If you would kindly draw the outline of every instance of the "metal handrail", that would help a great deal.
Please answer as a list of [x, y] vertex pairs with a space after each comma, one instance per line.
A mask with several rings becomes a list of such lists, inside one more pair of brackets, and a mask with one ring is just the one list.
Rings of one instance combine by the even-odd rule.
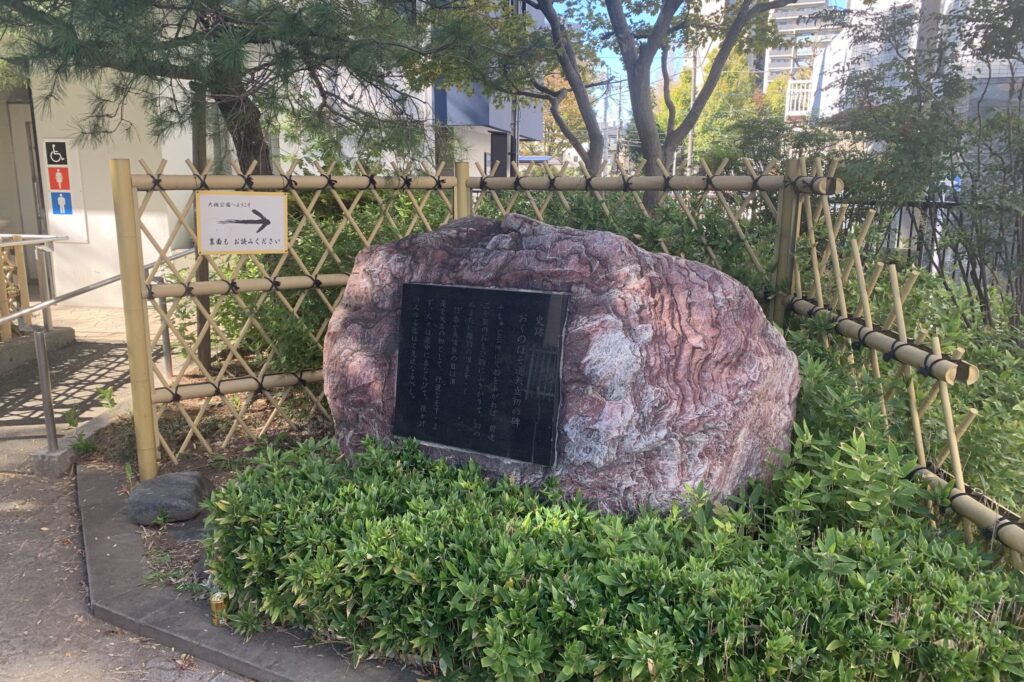
[[[0, 318], [0, 324], [14, 320], [46, 309], [52, 306], [116, 282], [121, 279], [122, 275], [118, 274], [74, 290], [28, 307]], [[178, 252], [166, 258], [156, 260], [144, 266], [147, 271], [158, 264], [171, 262], [177, 259], [195, 252], [192, 247]]]
[[0, 245], [6, 248], [13, 246], [21, 247], [28, 246], [34, 246], [68, 240], [67, 236], [40, 235], [27, 239], [22, 234], [0, 234]]
[[[50, 379], [50, 368], [45, 336], [48, 327], [33, 327], [33, 332], [42, 404], [46, 431], [48, 452], [58, 451], [58, 439], [53, 405], [52, 386]], [[118, 274], [52, 298], [6, 316], [0, 318], [1, 324], [41, 311], [47, 311], [52, 306], [119, 281], [122, 274]], [[159, 259], [143, 266], [146, 273], [160, 264], [172, 262], [184, 256], [196, 253], [195, 248], [189, 248], [177, 252], [167, 257]], [[163, 347], [166, 363], [170, 358], [170, 345], [169, 332], [165, 327], [163, 337]], [[35, 245], [63, 240], [64, 237], [48, 237], [35, 240]], [[18, 241], [19, 246], [29, 245]]]

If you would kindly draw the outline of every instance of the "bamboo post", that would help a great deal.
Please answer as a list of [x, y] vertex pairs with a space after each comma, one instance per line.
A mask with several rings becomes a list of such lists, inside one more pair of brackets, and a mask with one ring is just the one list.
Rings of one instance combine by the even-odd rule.
[[139, 237], [136, 194], [132, 184], [130, 162], [126, 159], [112, 159], [110, 163], [119, 260], [126, 329], [134, 427], [140, 479], [147, 480], [157, 476], [157, 435], [152, 397], [152, 367], [149, 351], [150, 341], [144, 291], [142, 247]]
[[[966, 490], [960, 456], [958, 439], [951, 404], [948, 385], [942, 381], [938, 382], [949, 449], [952, 458], [953, 470], [956, 487], [962, 490]], [[942, 356], [940, 339], [936, 336], [932, 340], [933, 353]], [[970, 526], [970, 522], [965, 519], [963, 526], [968, 543], [972, 540], [973, 533]]]
[[456, 182], [454, 186], [454, 218], [457, 219], [468, 217], [472, 215], [471, 197], [471, 191], [468, 184], [469, 174], [469, 163], [466, 161], [457, 161], [455, 164], [455, 174]]
[[[927, 458], [924, 446], [920, 417], [917, 406], [916, 383], [913, 370], [906, 365], [903, 372], [907, 380], [907, 384], [911, 422], [913, 432], [915, 449], [919, 466], [927, 466]], [[894, 311], [899, 339], [902, 343], [906, 343], [908, 339], [900, 294], [900, 287], [897, 270], [895, 264], [890, 264], [888, 269], [890, 285], [894, 298]]]
[[[912, 270], [910, 276], [898, 291], [893, 293], [894, 299], [894, 308], [886, 319], [882, 326], [885, 327], [890, 327], [895, 319], [896, 315], [896, 302], [898, 299], [900, 310], [900, 314], [902, 314], [902, 305], [906, 302], [908, 297], [920, 274], [918, 270]], [[895, 265], [890, 265], [891, 268], [895, 268]]]
[[774, 323], [780, 326], [784, 325], [787, 301], [788, 296], [791, 292], [793, 272], [795, 264], [795, 252], [797, 228], [797, 204], [800, 198], [790, 180], [799, 174], [800, 163], [799, 159], [787, 159], [784, 166], [785, 177], [787, 181], [781, 189], [777, 213], [777, 237], [775, 250], [776, 258], [773, 287], [774, 293], [770, 306], [771, 318]]
[[[868, 329], [874, 329], [870, 304], [870, 295], [867, 288], [863, 266], [860, 254], [860, 244], [855, 237], [852, 241], [852, 255], [855, 266], [860, 297], [860, 305], [863, 309], [865, 325]], [[880, 380], [881, 376], [878, 355], [876, 349], [870, 349], [869, 353], [872, 375], [876, 380]], [[887, 418], [887, 408], [883, 390], [881, 406], [883, 416]], [[877, 282], [877, 272], [881, 272], [879, 267], [874, 277]]]
[[[938, 384], [934, 384], [921, 402], [919, 410], [919, 414], [922, 415], [927, 411], [939, 394], [939, 388]], [[965, 349], [961, 348], [957, 348], [951, 355], [950, 357], [955, 360], [959, 360], [965, 355]]]
[[[884, 264], [881, 262], [876, 262], [871, 274], [867, 279], [866, 284], [866, 289], [868, 298], [871, 296], [884, 269]], [[862, 315], [864, 303], [862, 297], [862, 301], [855, 310], [854, 317]], [[886, 325], [882, 325], [887, 327], [891, 326], [891, 322]], [[853, 240], [860, 244], [859, 240]]]
[[[15, 243], [14, 250], [17, 284], [19, 292], [19, 309], [24, 310], [31, 306], [29, 292], [28, 277], [24, 247]], [[33, 313], [20, 318], [25, 325], [32, 326], [33, 322]], [[17, 237], [16, 241], [21, 239], [21, 237]]]
[[826, 210], [823, 213], [828, 240], [830, 260], [836, 281], [836, 298], [840, 315], [844, 318], [848, 316], [848, 312], [845, 294], [844, 283], [840, 277], [840, 261], [838, 251], [836, 236], [830, 211]]
[[[12, 312], [10, 308], [8, 293], [8, 287], [7, 274], [2, 264], [7, 260], [7, 249], [6, 245], [0, 244], [0, 287], [3, 287], [0, 291], [0, 317], [6, 317]], [[6, 341], [11, 339], [13, 334], [12, 322], [8, 322], [0, 323], [0, 341]]]
[[[968, 413], [956, 428], [955, 435], [958, 442], [963, 439], [966, 432], [979, 414], [978, 410], [972, 407], [968, 409]], [[951, 451], [949, 445], [945, 445], [935, 462], [935, 467], [941, 467], [949, 456]]]

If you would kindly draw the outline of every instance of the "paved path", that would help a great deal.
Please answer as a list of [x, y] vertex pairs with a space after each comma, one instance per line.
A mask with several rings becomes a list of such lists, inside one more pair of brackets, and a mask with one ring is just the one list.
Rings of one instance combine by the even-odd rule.
[[[55, 306], [52, 311], [53, 325], [60, 327], [69, 327], [74, 328], [77, 340], [112, 343], [124, 343], [126, 338], [123, 309], [119, 308], [93, 307], [72, 307], [65, 304]], [[149, 321], [151, 333], [159, 329], [160, 317], [156, 312], [149, 310]]]
[[[82, 423], [107, 410], [99, 388], [109, 388], [116, 392], [128, 383], [127, 351], [123, 344], [92, 342], [85, 341], [50, 353], [52, 391], [58, 435], [63, 436], [71, 432], [73, 424]], [[0, 376], [0, 472], [30, 472], [29, 455], [46, 448], [45, 425], [36, 367], [33, 363], [19, 367]]]
[[120, 680], [151, 682], [236, 682], [243, 678], [226, 673], [143, 638], [132, 636], [88, 615], [78, 520], [72, 479], [56, 481], [26, 475], [0, 474], [0, 615], [0, 679], [12, 682], [66, 680], [81, 682]]
[[[59, 436], [67, 435], [72, 430], [72, 422], [82, 423], [106, 410], [99, 388], [119, 390], [128, 383], [128, 368], [123, 313], [120, 308], [68, 307], [57, 305], [52, 312], [54, 325], [75, 328], [76, 344], [49, 353], [55, 414]], [[30, 472], [29, 455], [46, 448], [44, 420], [36, 364], [30, 362], [0, 376], [0, 472]], [[150, 317], [151, 330], [159, 329], [159, 317], [152, 311]]]

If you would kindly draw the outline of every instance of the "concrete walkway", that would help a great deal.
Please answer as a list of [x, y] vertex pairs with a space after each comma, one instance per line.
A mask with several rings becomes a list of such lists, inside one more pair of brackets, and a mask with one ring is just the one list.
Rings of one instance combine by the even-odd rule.
[[[52, 311], [54, 326], [75, 329], [76, 344], [49, 352], [55, 414], [59, 437], [72, 432], [74, 423], [83, 423], [108, 409], [99, 389], [118, 391], [128, 384], [128, 370], [123, 311], [119, 308], [69, 307], [57, 305]], [[29, 472], [30, 456], [46, 447], [45, 425], [36, 364], [32, 362], [0, 375], [0, 472]], [[150, 324], [154, 333], [159, 327], [159, 316], [151, 311]]]
[[[83, 423], [108, 409], [99, 389], [119, 390], [128, 383], [128, 372], [126, 346], [120, 343], [85, 341], [50, 353], [52, 391], [58, 436], [68, 435], [75, 424]], [[29, 457], [34, 453], [46, 448], [45, 423], [36, 367], [33, 363], [3, 374], [0, 378], [0, 472], [26, 472], [30, 470]]]
[[[124, 315], [122, 308], [88, 307], [72, 307], [65, 305], [56, 305], [51, 312], [54, 325], [74, 328], [77, 340], [105, 343], [126, 343]], [[149, 311], [149, 321], [151, 333], [155, 333], [161, 322], [159, 315], [153, 311]]]
[[14, 682], [65, 680], [84, 682], [119, 680], [150, 682], [227, 682], [242, 679], [144, 638], [134, 636], [88, 615], [79, 526], [72, 479], [54, 480], [25, 475], [0, 474], [0, 572], [4, 586], [0, 593], [0, 678]]

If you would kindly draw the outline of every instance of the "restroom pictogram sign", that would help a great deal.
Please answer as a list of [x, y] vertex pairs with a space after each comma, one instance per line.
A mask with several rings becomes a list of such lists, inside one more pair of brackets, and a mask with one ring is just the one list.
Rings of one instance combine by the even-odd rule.
[[56, 191], [66, 191], [70, 189], [70, 182], [69, 171], [67, 167], [50, 167], [47, 169], [49, 180], [49, 189]]
[[77, 153], [68, 139], [44, 139], [40, 141], [41, 180], [46, 198], [46, 213], [47, 229], [50, 234], [68, 238], [65, 243], [74, 244], [89, 243], [88, 228], [88, 219], [82, 185], [83, 179]]

